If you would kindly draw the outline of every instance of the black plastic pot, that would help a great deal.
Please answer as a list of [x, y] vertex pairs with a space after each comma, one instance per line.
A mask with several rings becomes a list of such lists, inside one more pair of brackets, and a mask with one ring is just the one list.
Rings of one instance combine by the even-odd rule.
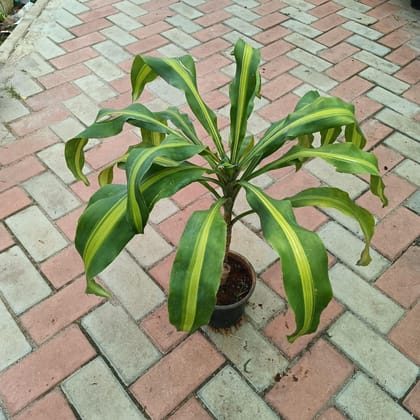
[[240, 319], [243, 314], [245, 306], [253, 292], [255, 288], [256, 280], [255, 272], [252, 266], [248, 260], [240, 254], [230, 251], [229, 254], [229, 258], [231, 258], [244, 267], [249, 274], [252, 281], [251, 287], [245, 297], [235, 303], [227, 305], [216, 305], [210, 320], [209, 325], [216, 328], [227, 328], [236, 324]]
[[420, 10], [420, 0], [411, 0], [411, 7], [417, 10]]

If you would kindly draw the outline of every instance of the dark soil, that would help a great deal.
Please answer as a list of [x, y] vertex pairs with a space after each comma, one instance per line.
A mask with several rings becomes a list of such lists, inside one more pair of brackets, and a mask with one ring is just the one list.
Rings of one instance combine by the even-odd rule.
[[217, 305], [229, 305], [237, 302], [246, 296], [252, 285], [252, 279], [250, 276], [246, 267], [239, 263], [236, 259], [229, 256], [227, 261], [230, 267], [230, 270], [226, 283], [220, 286], [217, 295]]

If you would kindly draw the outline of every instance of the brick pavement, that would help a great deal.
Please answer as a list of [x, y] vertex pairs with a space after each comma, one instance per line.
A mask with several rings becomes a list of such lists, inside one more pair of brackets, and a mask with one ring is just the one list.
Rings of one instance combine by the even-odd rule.
[[[212, 0], [37, 0], [30, 27], [0, 70], [0, 418], [57, 420], [72, 419], [276, 419], [409, 419], [420, 415], [420, 247], [420, 190], [420, 14], [409, 7], [409, 0]], [[201, 187], [191, 187], [158, 204], [144, 239], [135, 239], [101, 277], [113, 296], [110, 302], [83, 294], [83, 267], [72, 244], [76, 221], [92, 189], [76, 182], [64, 167], [63, 142], [91, 122], [100, 106], [124, 106], [129, 99], [129, 70], [133, 54], [146, 53], [174, 56], [189, 53], [197, 60], [199, 85], [208, 104], [218, 112], [220, 128], [226, 127], [228, 114], [227, 84], [232, 72], [230, 50], [239, 36], [262, 50], [262, 96], [249, 128], [257, 136], [274, 120], [286, 115], [307, 90], [313, 88], [354, 102], [370, 147], [379, 157], [391, 204], [383, 210], [371, 198], [365, 178], [331, 173], [331, 168], [319, 161], [309, 162], [298, 177], [286, 169], [260, 179], [261, 184], [279, 198], [304, 186], [324, 184], [347, 188], [358, 202], [370, 209], [378, 220], [370, 267], [355, 266], [361, 244], [359, 228], [335, 212], [314, 210], [298, 212], [298, 220], [319, 232], [330, 252], [331, 278], [336, 297], [321, 319], [321, 331], [289, 345], [284, 336], [293, 329], [291, 312], [286, 308], [277, 257], [258, 236], [259, 222], [251, 216], [238, 225], [233, 247], [250, 257], [260, 278], [241, 327], [224, 336], [205, 327], [191, 336], [176, 332], [168, 322], [165, 299], [171, 262], [185, 217], [208, 203], [208, 197]], [[138, 138], [130, 131], [112, 143], [106, 141], [87, 152], [88, 176], [94, 185], [98, 171]], [[160, 82], [151, 85], [143, 99], [153, 109], [169, 105], [184, 105], [180, 94]]]

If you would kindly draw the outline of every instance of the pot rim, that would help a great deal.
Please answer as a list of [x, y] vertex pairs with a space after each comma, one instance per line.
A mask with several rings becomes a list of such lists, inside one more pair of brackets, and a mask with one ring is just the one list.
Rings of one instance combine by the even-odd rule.
[[243, 298], [236, 302], [231, 304], [225, 305], [215, 305], [215, 309], [219, 311], [227, 310], [232, 309], [241, 305], [248, 301], [254, 290], [256, 285], [256, 274], [254, 269], [252, 265], [246, 257], [239, 253], [235, 251], [228, 251], [228, 255], [232, 256], [233, 258], [241, 261], [247, 268], [251, 276], [252, 283], [250, 288], [247, 294]]

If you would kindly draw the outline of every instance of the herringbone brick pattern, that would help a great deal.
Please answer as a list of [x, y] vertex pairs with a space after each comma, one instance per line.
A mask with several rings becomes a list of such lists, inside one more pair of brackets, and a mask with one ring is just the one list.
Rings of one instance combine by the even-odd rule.
[[[409, 0], [149, 0], [38, 0], [31, 13], [32, 23], [0, 70], [0, 418], [43, 420], [86, 419], [292, 419], [409, 419], [420, 415], [420, 385], [418, 381], [420, 358], [420, 191], [420, 13], [410, 8]], [[298, 220], [306, 227], [317, 230], [330, 252], [331, 278], [336, 297], [321, 318], [321, 331], [290, 345], [284, 337], [293, 330], [293, 317], [284, 300], [279, 263], [275, 253], [258, 236], [259, 221], [251, 216], [237, 226], [233, 248], [250, 258], [258, 273], [259, 281], [241, 326], [224, 336], [205, 327], [191, 336], [176, 332], [167, 319], [166, 295], [170, 268], [184, 222], [192, 211], [207, 206], [210, 197], [198, 185], [159, 202], [144, 237], [135, 239], [100, 277], [114, 297], [109, 302], [84, 294], [83, 266], [73, 246], [76, 221], [95, 186], [98, 171], [137, 141], [137, 134], [129, 130], [114, 141], [104, 141], [86, 153], [91, 188], [75, 181], [63, 165], [64, 142], [94, 120], [99, 107], [124, 107], [130, 100], [129, 70], [134, 54], [176, 56], [188, 53], [196, 59], [199, 87], [207, 104], [217, 112], [219, 126], [226, 135], [228, 123], [228, 83], [232, 74], [231, 47], [239, 36], [262, 50], [262, 96], [248, 130], [258, 137], [274, 121], [287, 115], [306, 91], [314, 88], [328, 95], [338, 95], [355, 104], [370, 148], [379, 157], [391, 205], [383, 210], [370, 195], [366, 178], [334, 174], [323, 162], [311, 161], [298, 174], [282, 169], [259, 181], [274, 197], [283, 197], [308, 186], [329, 185], [346, 188], [358, 202], [374, 212], [378, 229], [372, 244], [373, 263], [364, 269], [355, 264], [362, 245], [357, 225], [335, 212], [315, 209], [296, 212]], [[184, 105], [183, 96], [157, 81], [145, 93], [142, 101], [152, 109]], [[237, 210], [246, 204], [240, 198]]]

